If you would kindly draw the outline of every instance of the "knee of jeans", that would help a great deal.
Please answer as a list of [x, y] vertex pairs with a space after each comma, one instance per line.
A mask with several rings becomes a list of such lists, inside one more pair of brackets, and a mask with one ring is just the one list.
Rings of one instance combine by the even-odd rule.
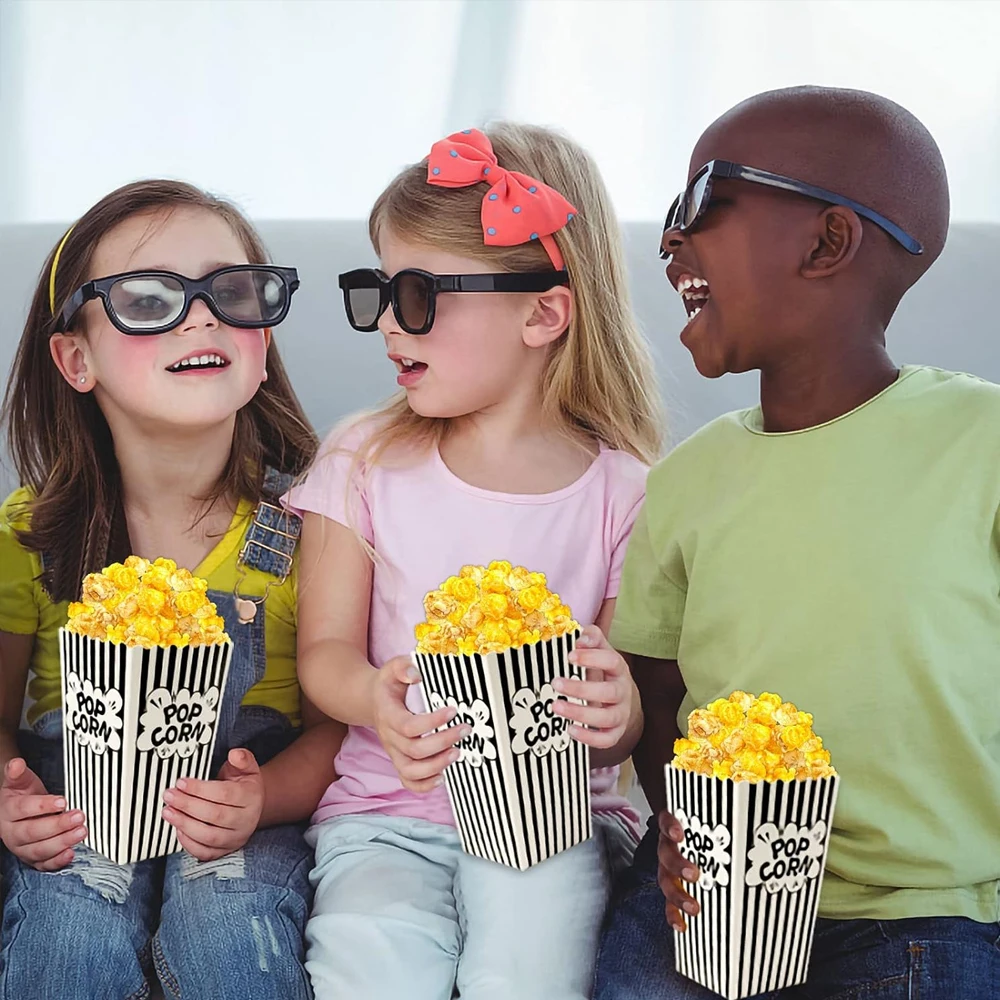
[[[20, 998], [37, 995], [41, 975], [47, 983], [74, 982], [83, 966], [95, 972], [95, 988], [116, 988], [117, 995], [126, 996], [143, 985], [140, 967], [145, 959], [123, 905], [122, 876], [101, 871], [99, 864], [74, 871], [68, 868], [59, 873], [45, 874], [30, 870], [17, 879], [6, 897], [3, 914], [2, 985], [0, 996]], [[73, 879], [78, 881], [81, 891], [74, 891]], [[83, 880], [84, 874], [93, 884], [88, 886]]]

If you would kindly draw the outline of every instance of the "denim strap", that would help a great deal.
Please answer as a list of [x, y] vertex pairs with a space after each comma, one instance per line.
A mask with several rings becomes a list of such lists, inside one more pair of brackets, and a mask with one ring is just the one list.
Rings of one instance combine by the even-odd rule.
[[247, 530], [238, 563], [276, 577], [282, 584], [291, 571], [293, 557], [301, 531], [301, 518], [280, 506], [280, 498], [292, 486], [293, 476], [268, 467], [265, 476], [262, 491], [263, 496], [256, 509], [253, 520]]

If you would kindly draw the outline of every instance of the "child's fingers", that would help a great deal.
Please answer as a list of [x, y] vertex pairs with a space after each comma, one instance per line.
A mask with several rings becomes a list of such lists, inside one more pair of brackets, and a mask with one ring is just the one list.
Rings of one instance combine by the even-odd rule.
[[450, 749], [467, 736], [471, 731], [470, 727], [464, 725], [460, 726], [449, 727], [440, 732], [416, 739], [402, 739], [395, 741], [396, 748], [402, 755], [415, 760], [425, 760], [436, 756]]
[[182, 848], [197, 860], [203, 862], [215, 860], [231, 852], [230, 849], [213, 847], [200, 843], [179, 828], [176, 828], [178, 839]]
[[575, 724], [570, 726], [569, 733], [572, 738], [594, 749], [609, 749], [617, 745], [624, 733], [624, 726], [613, 729], [589, 729]]
[[22, 845], [17, 849], [11, 848], [21, 860], [37, 868], [49, 863], [74, 847], [85, 839], [86, 835], [85, 827], [80, 826], [46, 839]]
[[62, 835], [85, 825], [83, 812], [75, 811], [70, 813], [62, 813], [36, 818], [30, 818], [10, 825], [6, 839], [8, 846], [12, 848], [43, 842]]
[[172, 809], [189, 817], [214, 826], [226, 829], [235, 829], [238, 822], [240, 812], [246, 808], [244, 805], [228, 804], [224, 805], [187, 794], [176, 789], [169, 789], [164, 792], [164, 801]]
[[75, 858], [75, 852], [71, 849], [66, 849], [56, 856], [46, 861], [38, 863], [33, 866], [39, 871], [44, 872], [56, 872], [73, 862]]
[[602, 671], [609, 676], [620, 676], [626, 674], [628, 667], [624, 660], [618, 652], [609, 648], [594, 648], [592, 649], [575, 649], [568, 657], [569, 662], [586, 668], [590, 670], [597, 669]]
[[394, 762], [401, 777], [407, 781], [423, 781], [440, 776], [446, 767], [458, 759], [460, 752], [457, 748], [452, 747], [433, 756], [418, 760], [401, 755]]
[[682, 826], [672, 814], [664, 808], [659, 813], [657, 817], [659, 833], [663, 837], [678, 843], [683, 842], [684, 836], [684, 832]]
[[627, 718], [620, 705], [578, 704], [566, 701], [558, 701], [553, 706], [553, 713], [575, 723], [597, 729], [603, 730], [616, 728], [627, 722]]
[[[622, 683], [618, 680], [580, 680], [565, 678], [560, 678], [553, 682], [553, 688], [560, 694], [566, 697], [578, 699], [589, 703], [606, 704], [617, 704], [623, 700], [625, 693]], [[560, 700], [555, 702], [554, 709], [567, 704]]]
[[246, 804], [248, 795], [247, 782], [232, 780], [204, 780], [185, 778], [178, 781], [175, 790], [182, 794], [222, 805], [234, 807], [242, 807]]
[[7, 796], [4, 805], [7, 821], [14, 823], [43, 816], [63, 814], [67, 805], [64, 798], [50, 795], [18, 795]]
[[232, 841], [234, 829], [221, 827], [208, 824], [182, 813], [171, 807], [167, 807], [162, 812], [163, 818], [177, 830], [198, 843], [210, 848], [223, 848]]
[[452, 706], [447, 706], [433, 712], [427, 713], [414, 714], [403, 708], [402, 713], [393, 713], [394, 717], [398, 717], [399, 721], [396, 727], [405, 737], [414, 738], [422, 737], [446, 725], [453, 720], [458, 711]]
[[687, 924], [681, 911], [673, 904], [667, 901], [665, 909], [667, 922], [672, 929], [682, 933], [687, 930]]
[[589, 648], [597, 648], [610, 649], [612, 648], [601, 630], [598, 626], [593, 624], [585, 626], [582, 630], [580, 637], [577, 641], [576, 649]]
[[680, 878], [672, 875], [661, 866], [658, 870], [658, 882], [667, 903], [672, 905], [682, 914], [696, 915], [699, 911], [698, 903], [682, 888], [683, 883]]

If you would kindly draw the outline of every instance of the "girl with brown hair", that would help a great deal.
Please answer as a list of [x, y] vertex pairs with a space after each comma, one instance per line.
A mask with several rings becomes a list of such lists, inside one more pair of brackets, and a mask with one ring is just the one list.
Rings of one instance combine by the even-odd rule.
[[[0, 767], [0, 836], [6, 846], [0, 997], [34, 996], [42, 968], [47, 996], [147, 997], [154, 970], [168, 997], [309, 997], [301, 938], [311, 895], [306, 877], [311, 858], [300, 825], [334, 776], [331, 763], [343, 732], [300, 696], [295, 670], [298, 522], [274, 503], [315, 455], [316, 439], [287, 378], [270, 332], [287, 314], [298, 280], [294, 269], [274, 266], [253, 227], [234, 207], [184, 183], [149, 180], [125, 186], [102, 199], [69, 230], [46, 261], [30, 309], [4, 402], [10, 449], [22, 485], [0, 508]], [[205, 579], [235, 647], [222, 703], [212, 781], [181, 781], [161, 805], [185, 852], [121, 867], [83, 846], [88, 819], [62, 799], [62, 716], [58, 632], [84, 575], [132, 555], [169, 557]]]

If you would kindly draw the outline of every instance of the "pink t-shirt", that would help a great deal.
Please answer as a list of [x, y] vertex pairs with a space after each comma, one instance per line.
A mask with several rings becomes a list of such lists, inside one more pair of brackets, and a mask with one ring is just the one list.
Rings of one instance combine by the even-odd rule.
[[[604, 600], [616, 597], [629, 534], [644, 495], [647, 467], [627, 453], [604, 448], [579, 480], [556, 492], [535, 496], [491, 492], [466, 484], [448, 469], [436, 448], [406, 464], [395, 461], [357, 469], [349, 486], [352, 457], [371, 425], [365, 421], [331, 434], [305, 481], [289, 493], [287, 504], [299, 512], [315, 512], [358, 531], [379, 555], [374, 570], [369, 623], [369, 661], [377, 668], [395, 656], [408, 654], [415, 648], [414, 627], [424, 619], [423, 597], [466, 564], [484, 564], [501, 559], [545, 574], [550, 588], [559, 593], [581, 625], [595, 622]], [[452, 810], [444, 787], [423, 795], [405, 789], [373, 729], [351, 726], [335, 762], [339, 779], [328, 788], [313, 818], [314, 824], [341, 815], [374, 812], [454, 825]], [[615, 790], [618, 768], [592, 770], [592, 807], [595, 812], [616, 812], [631, 825], [638, 824], [638, 814]], [[407, 703], [414, 712], [424, 710], [419, 692], [412, 688]]]

